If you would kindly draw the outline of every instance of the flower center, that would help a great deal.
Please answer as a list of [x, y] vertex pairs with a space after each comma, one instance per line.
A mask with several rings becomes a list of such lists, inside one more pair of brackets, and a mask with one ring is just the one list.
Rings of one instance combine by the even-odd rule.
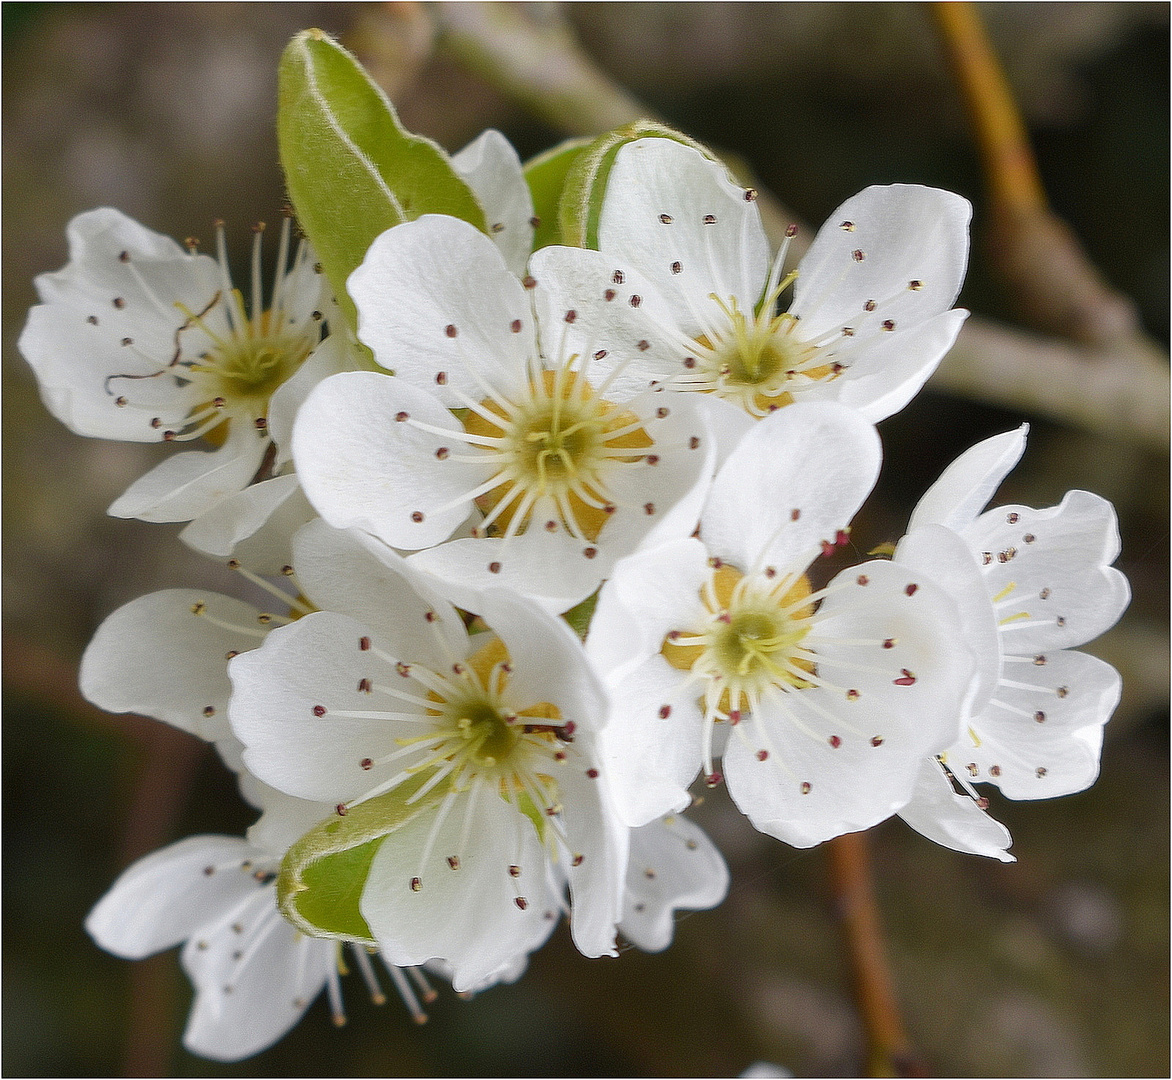
[[556, 529], [559, 524], [577, 538], [594, 541], [615, 507], [609, 492], [609, 476], [617, 466], [641, 462], [645, 456], [634, 451], [654, 445], [637, 416], [596, 395], [588, 381], [566, 366], [558, 370], [541, 372], [541, 378], [530, 383], [528, 397], [516, 403], [492, 399], [484, 401], [464, 419], [467, 433], [495, 442], [496, 485], [476, 500], [486, 517], [480, 529], [488, 535], [522, 533], [539, 501], [552, 502], [559, 518], [546, 524]]
[[700, 591], [707, 614], [688, 630], [674, 630], [666, 637], [660, 652], [670, 665], [705, 680], [705, 715], [710, 720], [739, 719], [741, 709], [750, 708], [770, 688], [785, 690], [802, 689], [812, 685], [805, 677], [815, 672], [814, 656], [802, 643], [810, 628], [812, 586], [804, 575], [779, 576], [770, 568], [747, 577], [727, 565], [717, 565]]

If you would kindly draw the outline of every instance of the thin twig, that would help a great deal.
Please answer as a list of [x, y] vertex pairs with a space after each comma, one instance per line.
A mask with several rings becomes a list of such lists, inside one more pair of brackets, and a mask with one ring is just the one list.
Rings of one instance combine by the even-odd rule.
[[828, 873], [834, 912], [840, 923], [855, 985], [855, 999], [868, 1041], [867, 1076], [925, 1076], [929, 1074], [923, 1062], [913, 1048], [904, 1029], [884, 948], [881, 920], [873, 889], [867, 838], [865, 832], [840, 835], [824, 845], [828, 861]]

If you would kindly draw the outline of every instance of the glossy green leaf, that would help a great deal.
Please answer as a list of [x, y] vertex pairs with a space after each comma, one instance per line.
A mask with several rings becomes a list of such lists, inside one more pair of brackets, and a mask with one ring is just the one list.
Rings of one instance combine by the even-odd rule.
[[524, 173], [533, 201], [535, 214], [539, 221], [534, 238], [534, 250], [550, 245], [563, 243], [559, 220], [559, 205], [569, 170], [582, 151], [591, 144], [591, 140], [584, 138], [577, 138], [568, 140], [530, 160], [524, 167]]
[[713, 160], [719, 160], [710, 150], [689, 137], [654, 121], [640, 120], [608, 132], [594, 140], [574, 158], [566, 175], [558, 212], [558, 220], [562, 243], [573, 246], [598, 248], [598, 227], [609, 174], [618, 151], [626, 144], [647, 137], [667, 138], [695, 148]]
[[409, 133], [401, 125], [389, 100], [350, 53], [319, 29], [300, 32], [287, 46], [279, 66], [277, 127], [281, 160], [292, 206], [352, 327], [356, 322], [356, 310], [344, 289], [349, 274], [361, 263], [371, 242], [385, 229], [428, 213], [450, 214], [485, 230], [484, 212], [468, 185], [455, 173], [444, 150], [428, 139]]
[[403, 784], [396, 790], [351, 807], [345, 815], [335, 815], [318, 824], [290, 848], [283, 860], [277, 881], [278, 905], [285, 916], [307, 935], [374, 943], [370, 929], [360, 911], [359, 902], [375, 854], [388, 837], [431, 808], [442, 798], [443, 792], [410, 804], [409, 797], [423, 783]]

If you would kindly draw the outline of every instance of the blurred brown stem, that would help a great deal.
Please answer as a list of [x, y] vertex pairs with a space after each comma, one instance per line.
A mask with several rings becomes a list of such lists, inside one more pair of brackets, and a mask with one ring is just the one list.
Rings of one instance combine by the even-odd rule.
[[990, 198], [989, 254], [1012, 293], [1020, 314], [1032, 325], [1088, 345], [1112, 347], [1121, 351], [1145, 346], [1133, 304], [1109, 286], [1090, 261], [1073, 231], [1049, 210], [1028, 135], [1003, 70], [996, 57], [975, 3], [959, 2], [933, 2], [929, 7], [974, 129]]
[[910, 1044], [903, 1025], [884, 948], [881, 921], [874, 893], [866, 833], [851, 833], [834, 838], [825, 845], [828, 861], [828, 874], [834, 912], [840, 923], [854, 983], [855, 999], [867, 1038], [867, 1076], [920, 1076], [929, 1075], [923, 1063]]

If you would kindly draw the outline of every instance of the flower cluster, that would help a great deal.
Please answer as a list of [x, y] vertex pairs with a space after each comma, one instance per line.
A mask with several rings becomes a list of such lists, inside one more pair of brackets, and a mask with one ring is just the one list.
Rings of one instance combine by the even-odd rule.
[[[261, 816], [245, 837], [192, 836], [129, 867], [86, 923], [102, 946], [131, 958], [185, 942], [182, 961], [197, 990], [185, 1042], [202, 1055], [235, 1061], [279, 1039], [324, 986], [338, 1020], [343, 948], [380, 1001], [375, 955], [416, 1019], [440, 978], [463, 994], [516, 978], [564, 915], [584, 956], [616, 955], [617, 935], [651, 951], [669, 945], [675, 909], [714, 907], [729, 887], [721, 854], [684, 812], [694, 783], [721, 784], [757, 830], [806, 848], [898, 815], [930, 839], [959, 850], [1008, 860], [1009, 837], [973, 784], [990, 782], [1011, 798], [1044, 798], [1081, 790], [1095, 780], [1102, 729], [1120, 695], [1116, 671], [1073, 648], [1109, 628], [1128, 603], [1111, 505], [1077, 490], [1052, 509], [983, 508], [1024, 450], [1025, 428], [990, 439], [961, 456], [925, 495], [892, 554], [828, 574], [821, 556], [847, 550], [850, 526], [881, 471], [877, 421], [904, 407], [953, 343], [967, 312], [953, 307], [967, 263], [969, 203], [949, 192], [909, 185], [867, 188], [832, 214], [795, 270], [768, 246], [756, 200], [710, 153], [663, 132], [612, 138], [610, 171], [566, 180], [562, 207], [585, 184], [588, 224], [578, 242], [538, 243], [531, 170], [494, 131], [440, 165], [481, 216], [450, 213], [439, 194], [349, 251], [285, 157], [295, 208], [309, 238], [292, 254], [288, 220], [281, 231], [276, 282], [264, 300], [257, 229], [248, 302], [230, 280], [222, 228], [214, 260], [105, 208], [71, 222], [69, 265], [43, 277], [20, 344], [53, 414], [92, 437], [207, 444], [166, 457], [110, 507], [113, 515], [185, 523], [184, 540], [235, 569], [267, 606], [187, 588], [148, 594], [107, 617], [82, 660], [82, 692], [107, 710], [149, 714], [213, 742]], [[569, 170], [593, 160], [591, 148], [569, 147]]]

